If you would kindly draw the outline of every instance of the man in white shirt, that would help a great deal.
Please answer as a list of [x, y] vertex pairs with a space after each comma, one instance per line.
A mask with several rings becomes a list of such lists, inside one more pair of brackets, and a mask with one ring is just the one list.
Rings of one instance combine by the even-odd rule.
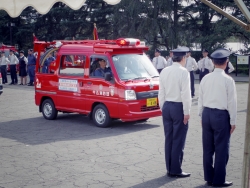
[[162, 56], [161, 57], [161, 53], [159, 49], [156, 49], [155, 52], [155, 56], [152, 61], [152, 62], [154, 66], [158, 71], [160, 73], [162, 70], [163, 69], [166, 67], [167, 63], [166, 59]]
[[8, 85], [13, 85], [18, 83], [17, 77], [17, 73], [16, 66], [17, 65], [19, 61], [17, 57], [15, 56], [13, 52], [15, 51], [11, 50], [10, 49], [10, 53], [8, 58], [10, 62], [10, 68], [11, 80], [12, 80], [10, 84]]
[[[205, 76], [201, 81], [199, 90], [198, 111], [199, 116], [201, 116], [202, 126], [203, 155], [204, 178], [208, 185], [212, 185], [216, 187], [227, 187], [232, 185], [233, 183], [225, 180], [226, 174], [226, 166], [229, 158], [229, 154], [230, 136], [235, 129], [236, 120], [237, 112], [237, 100], [235, 82], [230, 76], [226, 75], [224, 71], [227, 65], [227, 58], [230, 54], [230, 51], [223, 49], [219, 49], [211, 54], [211, 57], [215, 66], [215, 70], [211, 73]], [[215, 160], [213, 163], [213, 156]]]
[[173, 59], [172, 61], [173, 54], [172, 50], [170, 50], [169, 55], [169, 57], [167, 61], [167, 66], [171, 66], [173, 63]]
[[162, 116], [163, 120], [165, 137], [165, 155], [166, 167], [168, 176], [173, 177], [178, 177], [182, 178], [190, 176], [190, 173], [183, 172], [181, 168], [183, 156], [183, 152], [187, 133], [188, 129], [188, 121], [190, 116], [191, 102], [190, 78], [189, 73], [185, 67], [186, 61], [186, 53], [190, 50], [186, 47], [179, 47], [173, 51], [173, 65], [162, 70], [159, 81], [159, 90], [158, 99], [160, 108], [162, 112]]
[[200, 71], [199, 78], [200, 82], [204, 76], [209, 73], [213, 71], [214, 67], [214, 66], [211, 60], [208, 56], [208, 50], [204, 49], [203, 50], [202, 55], [203, 53], [203, 57], [202, 59], [198, 61], [198, 67]]
[[0, 52], [1, 53], [0, 62], [0, 66], [2, 77], [3, 84], [4, 84], [8, 83], [7, 76], [7, 66], [9, 63], [8, 57], [7, 59], [5, 56], [5, 52], [3, 51]]
[[228, 74], [234, 71], [234, 68], [232, 64], [229, 60], [229, 57], [228, 59], [227, 66], [225, 70], [225, 73]]
[[191, 51], [189, 51], [188, 53], [187, 51], [186, 62], [186, 66], [185, 66], [188, 71], [189, 71], [190, 75], [190, 79], [191, 93], [192, 99], [195, 95], [194, 79], [194, 75], [193, 71], [195, 71], [199, 68], [198, 67], [196, 60], [192, 57], [191, 56]]

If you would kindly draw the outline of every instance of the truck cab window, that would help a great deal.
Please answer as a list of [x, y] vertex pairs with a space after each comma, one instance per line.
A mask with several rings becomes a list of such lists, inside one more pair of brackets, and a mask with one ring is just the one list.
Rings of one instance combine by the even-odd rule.
[[99, 77], [104, 77], [104, 75], [107, 71], [108, 72], [112, 75], [112, 71], [111, 70], [109, 60], [108, 62], [107, 58], [103, 57], [95, 57], [93, 58], [92, 56], [91, 60], [90, 69], [90, 76]]
[[82, 55], [65, 55], [61, 56], [61, 57], [59, 73], [60, 75], [71, 76], [83, 76], [84, 74], [84, 66], [86, 58], [86, 56]]

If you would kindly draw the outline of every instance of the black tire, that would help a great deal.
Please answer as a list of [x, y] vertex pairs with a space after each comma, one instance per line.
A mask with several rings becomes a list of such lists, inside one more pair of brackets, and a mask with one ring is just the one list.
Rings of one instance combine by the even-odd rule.
[[109, 126], [110, 125], [111, 119], [108, 111], [106, 107], [102, 104], [98, 104], [97, 107], [96, 105], [93, 111], [92, 116], [94, 122], [97, 127], [105, 128]]
[[150, 118], [147, 118], [139, 120], [136, 122], [148, 122], [146, 121]]
[[56, 119], [58, 113], [57, 109], [56, 109], [54, 104], [52, 100], [51, 99], [47, 99], [43, 101], [42, 106], [42, 113], [45, 119], [50, 120], [52, 120]]

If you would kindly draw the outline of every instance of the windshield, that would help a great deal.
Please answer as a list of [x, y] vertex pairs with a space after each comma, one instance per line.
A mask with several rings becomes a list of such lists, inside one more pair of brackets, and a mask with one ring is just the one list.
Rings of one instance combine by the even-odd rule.
[[149, 79], [155, 77], [159, 77], [159, 74], [148, 57], [144, 54], [143, 55], [137, 54], [127, 54], [123, 55], [116, 55], [112, 57], [116, 71], [118, 75], [121, 80], [128, 80], [145, 79]]

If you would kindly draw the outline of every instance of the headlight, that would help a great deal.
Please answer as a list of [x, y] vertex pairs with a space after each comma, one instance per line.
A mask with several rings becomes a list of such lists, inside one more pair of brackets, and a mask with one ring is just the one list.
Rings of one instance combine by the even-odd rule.
[[136, 95], [134, 90], [125, 90], [125, 100], [136, 100]]

